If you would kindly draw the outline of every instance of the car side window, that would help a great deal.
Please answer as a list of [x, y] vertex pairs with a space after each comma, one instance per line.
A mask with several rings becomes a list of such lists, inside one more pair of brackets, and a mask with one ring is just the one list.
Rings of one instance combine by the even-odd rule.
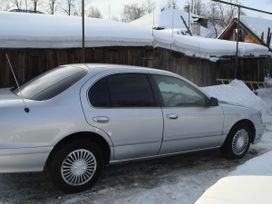
[[150, 83], [147, 75], [143, 74], [131, 73], [126, 74], [117, 74], [111, 75], [100, 80], [91, 88], [88, 94], [91, 104], [95, 107], [151, 107], [155, 106], [155, 101]]
[[107, 80], [104, 78], [95, 83], [95, 84], [90, 90], [88, 94], [89, 99], [91, 103], [94, 107], [110, 107], [110, 96], [109, 94]]
[[163, 100], [163, 105], [166, 107], [176, 107], [205, 106], [206, 104], [206, 98], [204, 94], [197, 90], [197, 89], [186, 82], [178, 78], [168, 76], [158, 75], [154, 75], [153, 77], [158, 88], [161, 94], [162, 102]]
[[155, 106], [155, 101], [149, 81], [147, 75], [143, 74], [118, 74], [108, 77], [109, 88], [111, 96], [112, 103], [112, 107], [150, 107]]

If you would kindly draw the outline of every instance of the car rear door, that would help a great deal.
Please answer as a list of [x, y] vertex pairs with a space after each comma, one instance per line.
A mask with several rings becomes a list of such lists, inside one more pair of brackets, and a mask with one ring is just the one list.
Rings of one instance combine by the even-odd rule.
[[158, 154], [161, 145], [162, 137], [163, 125], [162, 110], [157, 106], [151, 87], [149, 78], [146, 74], [136, 73], [117, 73], [104, 77], [100, 77], [95, 83], [94, 79], [90, 80], [84, 87], [81, 94], [84, 111], [87, 121], [91, 125], [101, 129], [109, 135], [114, 145], [114, 159], [118, 160], [143, 157], [152, 156]]
[[216, 147], [219, 145], [222, 134], [224, 117], [222, 108], [219, 106], [214, 106], [210, 107], [206, 105], [208, 100], [206, 96], [192, 85], [179, 78], [161, 75], [154, 75], [152, 76], [155, 88], [160, 93], [156, 95], [161, 98], [164, 123], [163, 142], [161, 150], [162, 154], [182, 151], [186, 151]]

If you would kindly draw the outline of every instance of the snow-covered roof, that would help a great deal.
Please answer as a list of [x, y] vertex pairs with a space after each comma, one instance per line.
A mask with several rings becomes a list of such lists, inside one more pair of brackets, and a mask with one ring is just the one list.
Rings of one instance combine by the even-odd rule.
[[268, 31], [269, 26], [271, 29], [270, 33], [272, 30], [272, 20], [268, 19], [255, 17], [247, 16], [241, 16], [241, 22], [245, 25], [257, 36], [261, 39], [262, 33], [264, 33], [264, 40], [266, 43]]
[[[188, 20], [190, 15], [190, 21], [191, 23], [200, 18], [205, 18], [203, 17], [192, 13], [188, 14], [188, 12], [176, 9], [165, 9], [161, 11], [159, 10], [158, 10], [153, 13], [148, 14], [142, 17], [131, 22], [130, 23], [130, 24], [142, 26], [150, 28], [155, 27], [159, 27], [167, 29], [172, 29], [173, 27], [176, 31], [177, 29], [182, 30], [187, 30], [181, 18], [181, 16], [183, 17], [187, 25], [188, 25]], [[207, 29], [202, 26], [201, 27], [201, 36], [203, 36], [208, 32]], [[172, 18], [173, 20], [173, 25], [172, 22]]]
[[[156, 31], [152, 32], [152, 29], [125, 23], [109, 21], [109, 20], [86, 18], [86, 47], [124, 46], [149, 46], [158, 47], [175, 50], [189, 56], [194, 56], [212, 60], [216, 60], [223, 56], [235, 56], [235, 42], [214, 39], [177, 35], [172, 36], [172, 32]], [[81, 17], [56, 16], [33, 14], [16, 13], [0, 12], [0, 48], [77, 48], [81, 47]], [[239, 48], [239, 56], [252, 55], [257, 56], [269, 54], [268, 48], [260, 45], [245, 43], [240, 43]]]
[[[154, 12], [154, 14], [152, 13], [146, 15], [142, 17], [131, 22], [129, 23], [135, 25], [139, 25], [151, 28], [154, 26], [155, 27], [163, 27], [167, 29], [178, 28], [178, 29], [182, 28], [186, 28], [181, 18], [181, 16], [182, 16], [187, 24], [188, 26], [188, 19], [190, 14], [190, 23], [191, 21], [192, 23], [194, 19], [199, 18], [205, 18], [198, 15], [194, 14], [193, 13], [189, 14], [187, 12], [180, 10], [174, 9], [165, 9], [161, 11], [159, 10]], [[154, 24], [153, 21], [153, 15], [154, 17]], [[172, 18], [173, 20], [173, 26], [172, 23]]]

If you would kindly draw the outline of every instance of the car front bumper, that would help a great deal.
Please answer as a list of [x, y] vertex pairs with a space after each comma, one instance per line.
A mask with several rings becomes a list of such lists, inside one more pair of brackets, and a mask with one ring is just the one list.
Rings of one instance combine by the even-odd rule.
[[256, 133], [255, 138], [253, 143], [255, 144], [259, 142], [260, 142], [261, 139], [264, 133], [265, 129], [265, 123], [264, 125], [263, 123], [259, 125], [256, 129]]
[[0, 173], [12, 173], [31, 172], [39, 172], [43, 171], [46, 161], [52, 149], [52, 147], [37, 147], [31, 148], [27, 147], [29, 148], [14, 148], [4, 149], [0, 148]]

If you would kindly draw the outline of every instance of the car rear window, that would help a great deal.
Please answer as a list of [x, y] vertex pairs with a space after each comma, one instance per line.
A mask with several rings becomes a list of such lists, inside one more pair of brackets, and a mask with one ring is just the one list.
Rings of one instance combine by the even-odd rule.
[[[21, 92], [24, 98], [41, 101], [42, 100], [47, 100], [52, 98], [56, 96], [61, 93], [81, 79], [87, 74], [87, 70], [83, 69], [84, 68], [76, 67], [62, 66], [55, 69], [49, 71], [27, 82], [20, 87], [21, 88]], [[17, 88], [14, 92], [18, 95], [19, 94], [20, 94], [18, 89]]]

